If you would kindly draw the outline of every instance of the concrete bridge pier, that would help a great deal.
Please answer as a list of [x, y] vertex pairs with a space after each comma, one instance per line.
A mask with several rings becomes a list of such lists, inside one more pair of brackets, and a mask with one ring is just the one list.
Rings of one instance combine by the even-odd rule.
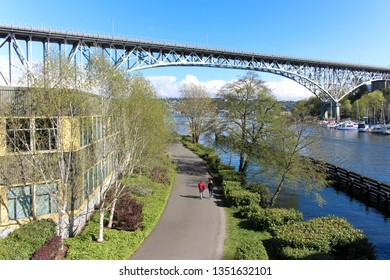
[[340, 103], [338, 102], [336, 102], [336, 113], [335, 111], [336, 115], [336, 121], [339, 122], [340, 120]]

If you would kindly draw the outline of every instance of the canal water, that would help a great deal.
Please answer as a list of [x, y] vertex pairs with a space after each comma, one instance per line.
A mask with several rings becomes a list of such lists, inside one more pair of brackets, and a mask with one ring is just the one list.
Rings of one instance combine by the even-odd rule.
[[[368, 206], [356, 199], [351, 197], [343, 192], [338, 192], [334, 187], [327, 187], [320, 193], [326, 202], [322, 207], [318, 206], [312, 199], [301, 192], [293, 191], [283, 192], [278, 201], [278, 207], [294, 208], [302, 212], [305, 220], [332, 215], [347, 219], [354, 227], [363, 231], [371, 243], [375, 244], [378, 259], [385, 260], [390, 260], [390, 219], [385, 215], [374, 208]], [[320, 141], [321, 152], [324, 159], [331, 163], [358, 173], [365, 176], [390, 184], [390, 136], [367, 133], [360, 133], [356, 131], [346, 131], [317, 127], [318, 132], [321, 136]], [[220, 154], [221, 160], [226, 163], [229, 163], [229, 155], [225, 154]], [[180, 121], [178, 127], [178, 132], [184, 134], [184, 126]], [[232, 165], [237, 167], [238, 163], [238, 158], [233, 156]]]

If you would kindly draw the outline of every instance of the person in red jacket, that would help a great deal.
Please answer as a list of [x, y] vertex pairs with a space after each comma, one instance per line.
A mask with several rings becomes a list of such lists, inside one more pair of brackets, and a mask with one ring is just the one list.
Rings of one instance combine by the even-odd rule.
[[201, 180], [198, 185], [199, 192], [200, 198], [201, 200], [204, 196], [204, 191], [206, 187], [205, 182], [204, 184], [203, 180]]

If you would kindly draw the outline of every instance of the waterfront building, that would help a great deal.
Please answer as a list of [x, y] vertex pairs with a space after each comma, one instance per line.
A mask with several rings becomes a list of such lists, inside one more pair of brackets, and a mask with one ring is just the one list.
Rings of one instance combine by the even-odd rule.
[[64, 213], [66, 228], [65, 237], [79, 233], [92, 214], [95, 206], [99, 200], [99, 192], [108, 186], [115, 175], [118, 165], [118, 149], [115, 142], [116, 126], [112, 117], [102, 116], [101, 111], [101, 106], [97, 106], [101, 99], [91, 94], [70, 91], [69, 96], [73, 95], [84, 96], [84, 101], [95, 106], [85, 106], [82, 102], [75, 108], [65, 107], [51, 115], [43, 114], [44, 110], [38, 109], [48, 104], [38, 104], [39, 100], [33, 98], [29, 88], [0, 87], [0, 237], [4, 237], [22, 224], [26, 223], [33, 219], [50, 218], [58, 222], [60, 210]]

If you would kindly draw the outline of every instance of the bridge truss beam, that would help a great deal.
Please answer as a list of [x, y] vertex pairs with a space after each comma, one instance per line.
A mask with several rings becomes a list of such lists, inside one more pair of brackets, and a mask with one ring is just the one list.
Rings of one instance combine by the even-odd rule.
[[[14, 85], [16, 81], [15, 76], [17, 71], [31, 72], [33, 57], [32, 47], [33, 43], [41, 43], [43, 54], [41, 59], [45, 59], [46, 55], [54, 50], [67, 56], [69, 60], [82, 65], [87, 63], [93, 55], [102, 53], [119, 69], [126, 71], [135, 71], [155, 67], [180, 66], [194, 66], [250, 70], [271, 73], [291, 79], [305, 87], [324, 102], [332, 101], [337, 104], [341, 99], [363, 84], [375, 81], [390, 80], [390, 68], [379, 67], [279, 56], [225, 50], [174, 44], [158, 43], [149, 41], [133, 40], [122, 38], [41, 29], [0, 25], [0, 51], [8, 46], [8, 65], [0, 65], [0, 80], [7, 85]], [[15, 57], [19, 58], [15, 63]]]

